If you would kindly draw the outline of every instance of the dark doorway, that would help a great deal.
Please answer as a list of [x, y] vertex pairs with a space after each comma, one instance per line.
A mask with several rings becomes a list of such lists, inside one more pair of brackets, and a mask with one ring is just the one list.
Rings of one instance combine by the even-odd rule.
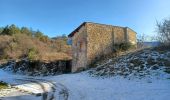
[[71, 60], [67, 61], [66, 62], [66, 66], [65, 73], [71, 73], [72, 65]]

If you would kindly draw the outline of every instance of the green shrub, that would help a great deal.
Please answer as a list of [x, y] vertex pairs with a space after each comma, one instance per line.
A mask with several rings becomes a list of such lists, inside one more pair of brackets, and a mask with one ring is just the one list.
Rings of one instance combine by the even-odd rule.
[[28, 59], [31, 60], [37, 60], [38, 58], [38, 50], [37, 52], [36, 48], [33, 48], [29, 49], [28, 55]]
[[125, 51], [131, 48], [131, 44], [129, 43], [121, 43], [120, 45], [120, 49], [124, 51]]
[[8, 84], [2, 81], [0, 81], [0, 90], [8, 87]]
[[114, 44], [114, 50], [117, 51], [126, 51], [130, 49], [135, 47], [135, 46], [128, 42], [129, 43], [126, 43]]

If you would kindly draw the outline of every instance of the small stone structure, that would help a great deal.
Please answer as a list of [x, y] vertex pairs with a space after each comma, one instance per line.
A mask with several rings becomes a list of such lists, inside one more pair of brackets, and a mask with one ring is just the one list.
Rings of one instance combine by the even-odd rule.
[[131, 29], [127, 27], [114, 26], [110, 25], [101, 24], [89, 22], [85, 22], [83, 23], [71, 33], [68, 36], [72, 43], [72, 72], [74, 72], [83, 68], [83, 69], [88, 67], [95, 59], [96, 57], [100, 57], [101, 55], [105, 55], [111, 53], [113, 50], [114, 43], [115, 44], [123, 43], [128, 42], [132, 43], [132, 44], [136, 45], [136, 32]]

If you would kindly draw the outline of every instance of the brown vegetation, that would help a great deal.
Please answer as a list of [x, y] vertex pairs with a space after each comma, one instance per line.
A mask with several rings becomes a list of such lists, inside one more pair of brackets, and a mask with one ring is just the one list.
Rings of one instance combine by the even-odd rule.
[[26, 28], [22, 28], [20, 29], [13, 25], [12, 27], [12, 25], [8, 28], [4, 28], [0, 34], [0, 62], [2, 62], [2, 60], [8, 60], [13, 59], [11, 60], [16, 60], [24, 58], [28, 58], [30, 60], [43, 60], [47, 61], [64, 60], [71, 59], [71, 57], [69, 55], [71, 48], [68, 44], [67, 46], [67, 37], [62, 37], [54, 39], [51, 39], [44, 35], [40, 31], [34, 32]]

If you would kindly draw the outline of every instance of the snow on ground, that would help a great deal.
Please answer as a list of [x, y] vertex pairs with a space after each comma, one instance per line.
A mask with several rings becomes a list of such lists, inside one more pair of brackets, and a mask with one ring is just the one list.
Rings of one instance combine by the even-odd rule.
[[88, 72], [93, 76], [105, 77], [116, 76], [122, 76], [132, 78], [136, 77], [137, 78], [142, 78], [151, 77], [153, 76], [154, 78], [157, 77], [159, 78], [161, 75], [161, 78], [166, 78], [166, 76], [165, 72], [169, 72], [170, 74], [170, 53], [169, 51], [159, 52], [155, 50], [147, 49], [145, 50], [143, 50], [134, 52], [121, 56], [114, 58], [114, 57], [107, 60], [101, 64], [100, 63], [102, 62], [100, 62], [91, 70]]
[[[5, 95], [2, 99], [0, 95], [0, 99], [5, 100], [52, 100], [49, 98], [52, 98], [58, 100], [111, 100], [167, 100], [170, 96], [170, 77], [168, 78], [161, 78], [161, 75], [159, 79], [155, 78], [130, 79], [121, 77], [120, 76], [107, 78], [92, 77], [86, 72], [71, 74], [65, 74], [56, 76], [40, 77], [32, 77], [17, 75], [12, 74], [5, 72], [2, 70], [0, 70], [0, 80], [10, 83], [15, 85], [18, 89], [23, 90], [21, 93], [15, 91], [16, 96]], [[43, 91], [42, 92], [43, 87], [46, 87], [46, 89], [45, 93], [41, 95], [36, 93], [42, 93]], [[41, 88], [38, 84], [42, 86], [42, 90]], [[50, 92], [49, 94], [47, 93], [46, 92]], [[35, 93], [36, 94], [31, 94], [31, 93]], [[24, 93], [26, 94], [21, 94]]]
[[51, 79], [55, 79], [57, 81], [61, 82], [67, 87], [71, 94], [69, 97], [69, 100], [95, 100], [93, 99], [102, 100], [160, 100], [167, 99], [170, 95], [170, 80], [130, 80], [123, 78], [119, 77], [111, 78], [104, 78], [106, 79], [97, 78], [99, 79], [90, 77], [85, 73], [80, 73], [80, 74], [64, 75], [53, 78]]

